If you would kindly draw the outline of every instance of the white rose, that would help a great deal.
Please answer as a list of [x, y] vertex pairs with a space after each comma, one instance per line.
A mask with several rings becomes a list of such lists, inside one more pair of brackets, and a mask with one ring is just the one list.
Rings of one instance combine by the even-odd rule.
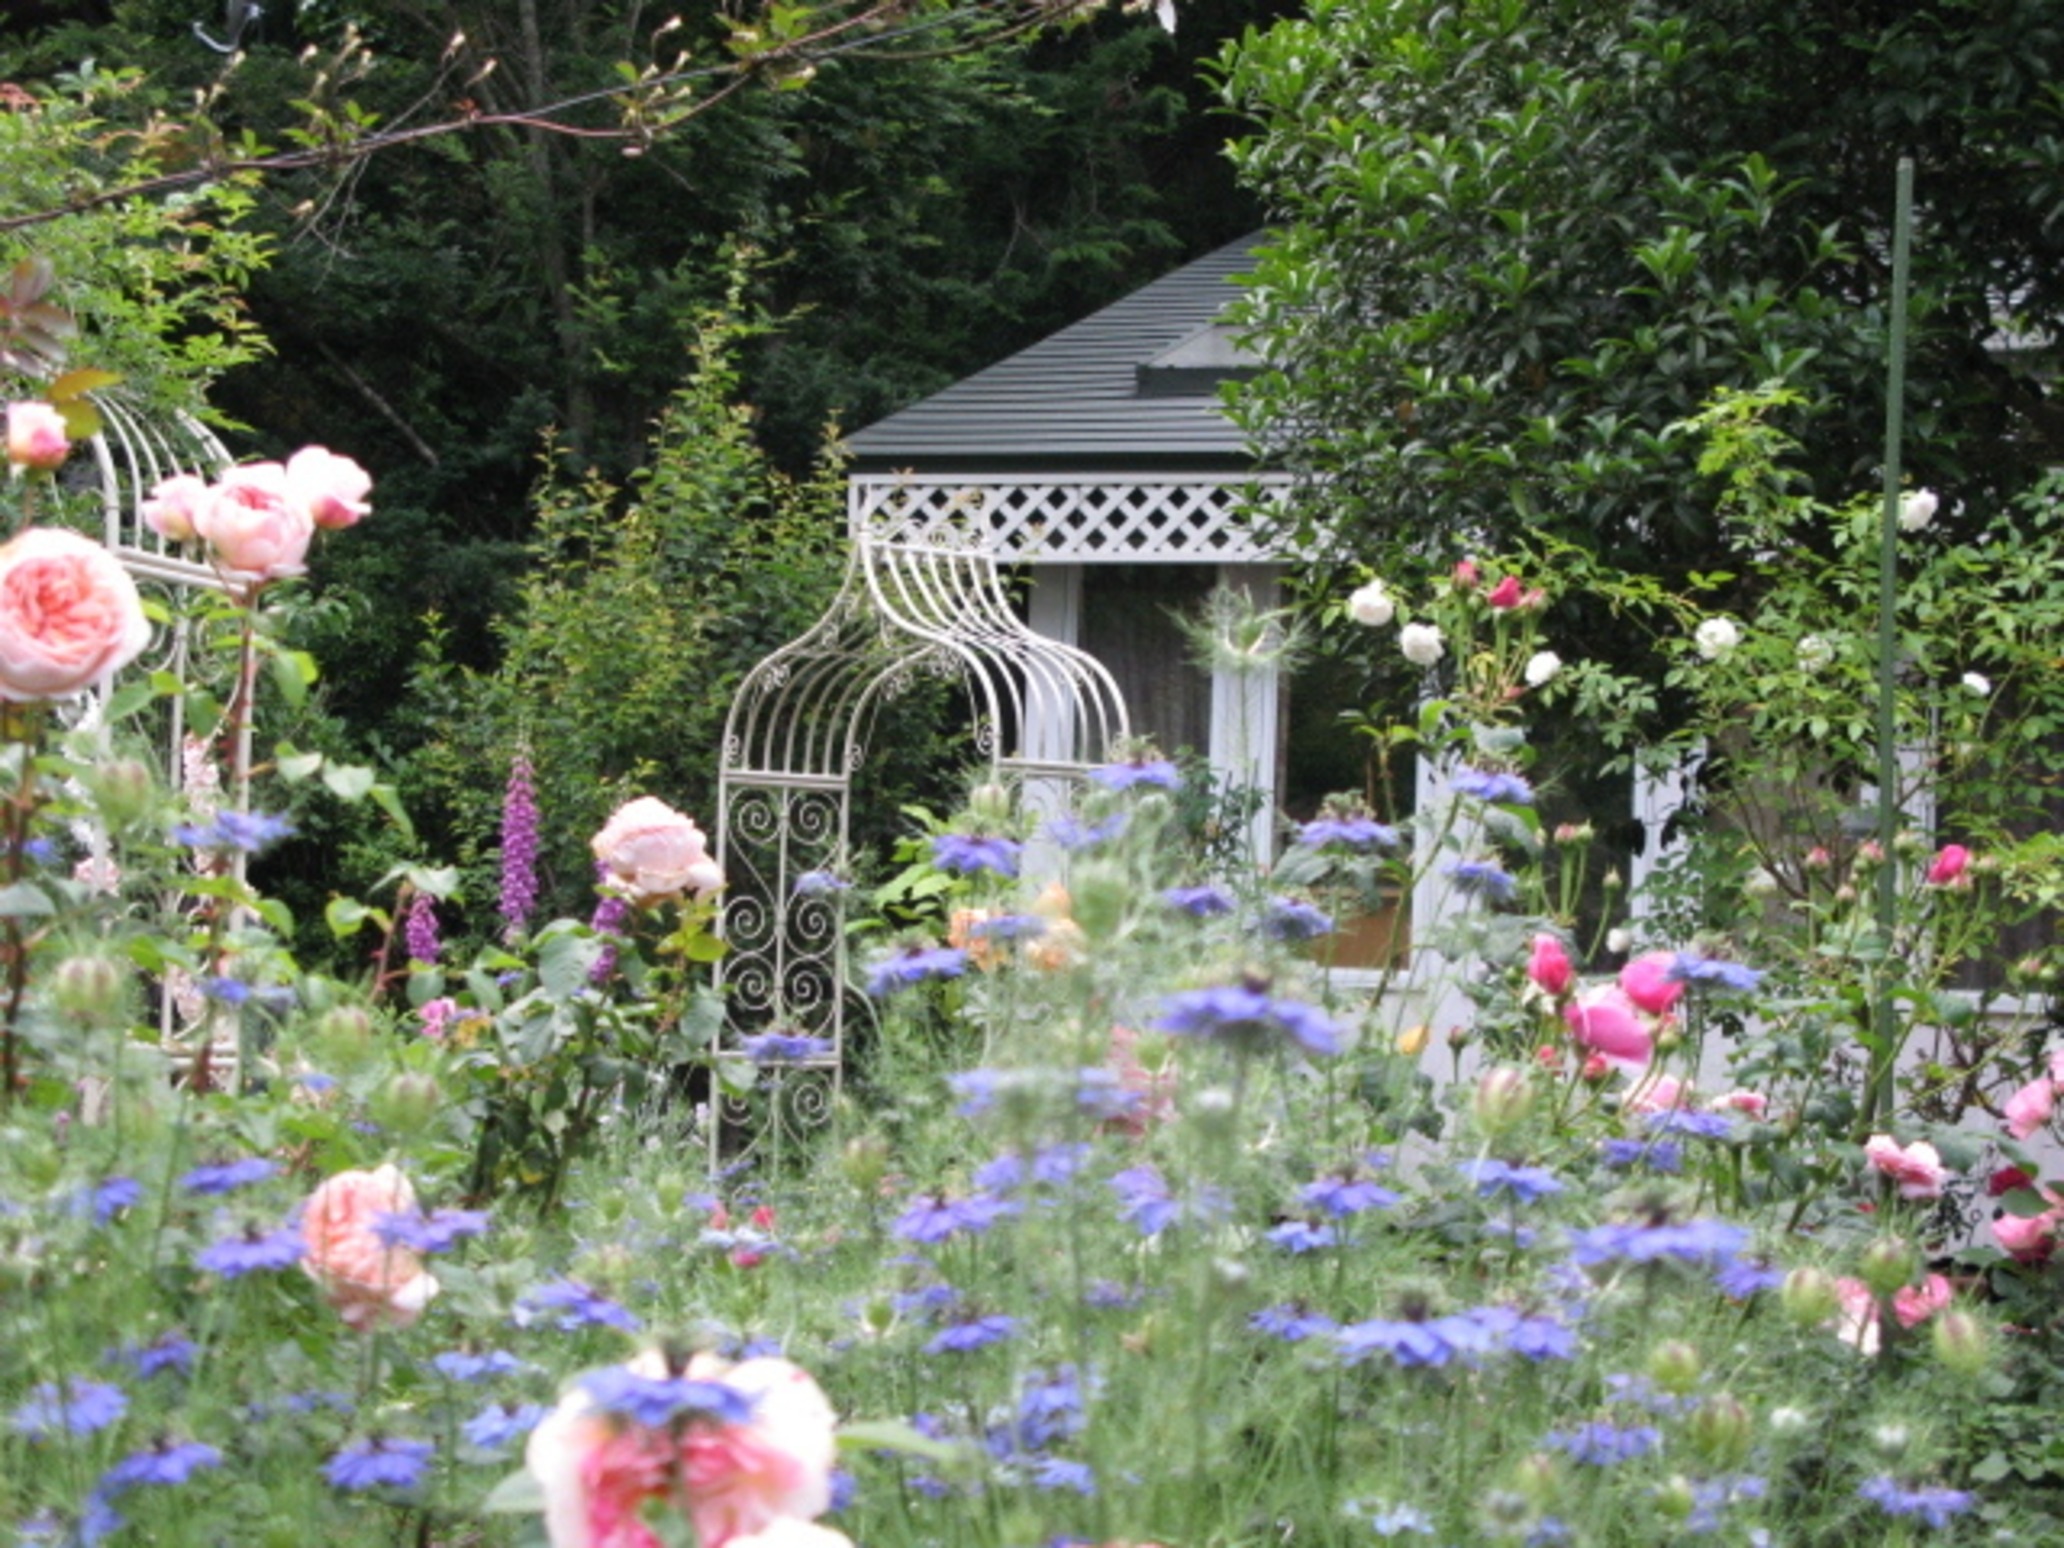
[[1350, 594], [1347, 604], [1348, 613], [1357, 622], [1368, 627], [1382, 627], [1391, 621], [1395, 613], [1395, 604], [1381, 580], [1371, 580]]
[[1722, 659], [1739, 645], [1741, 638], [1740, 630], [1734, 622], [1724, 617], [1707, 618], [1697, 626], [1694, 636], [1695, 645], [1700, 655], [1711, 662]]
[[1807, 673], [1817, 673], [1832, 663], [1835, 653], [1832, 643], [1820, 635], [1808, 635], [1799, 640], [1796, 648], [1797, 662], [1800, 669]]
[[1938, 496], [1931, 490], [1923, 489], [1901, 495], [1898, 523], [1902, 531], [1914, 533], [1924, 530], [1932, 523], [1939, 506]]
[[1629, 951], [1634, 943], [1631, 931], [1622, 927], [1614, 927], [1607, 934], [1606, 945], [1608, 952], [1619, 954]]
[[1434, 624], [1410, 623], [1400, 628], [1399, 645], [1402, 653], [1410, 663], [1423, 667], [1430, 667], [1444, 656], [1444, 644], [1440, 630]]
[[1523, 669], [1524, 680], [1529, 687], [1538, 688], [1550, 681], [1560, 670], [1563, 664], [1561, 658], [1551, 650], [1542, 650], [1529, 657]]
[[1964, 674], [1961, 680], [1962, 685], [1968, 692], [1980, 697], [1989, 697], [1992, 692], [1992, 684], [1984, 674], [1973, 671]]

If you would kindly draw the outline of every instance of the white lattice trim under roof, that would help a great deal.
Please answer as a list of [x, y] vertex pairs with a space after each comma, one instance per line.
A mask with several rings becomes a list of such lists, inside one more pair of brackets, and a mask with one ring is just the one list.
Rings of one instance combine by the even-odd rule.
[[1285, 557], [1285, 540], [1257, 531], [1256, 515], [1281, 502], [1291, 486], [1288, 475], [1111, 474], [1069, 478], [1028, 475], [909, 474], [856, 476], [849, 483], [849, 520], [852, 533], [878, 542], [984, 549], [1000, 561], [1023, 563], [1254, 563]]

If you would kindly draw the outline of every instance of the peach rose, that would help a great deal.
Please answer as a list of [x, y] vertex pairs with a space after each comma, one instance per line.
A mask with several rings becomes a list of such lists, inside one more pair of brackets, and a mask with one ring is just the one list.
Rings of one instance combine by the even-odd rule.
[[366, 499], [372, 484], [371, 476], [353, 459], [332, 453], [320, 446], [309, 446], [295, 453], [285, 465], [285, 479], [289, 503], [305, 511], [315, 527], [333, 530], [354, 526], [370, 509]]
[[76, 694], [136, 658], [151, 634], [134, 582], [118, 561], [101, 545], [68, 530], [29, 528], [0, 548], [0, 698], [21, 701], [57, 699]]
[[417, 1199], [407, 1178], [391, 1163], [371, 1171], [350, 1170], [333, 1175], [317, 1188], [303, 1209], [303, 1269], [315, 1279], [344, 1322], [355, 1329], [411, 1326], [440, 1287], [411, 1249], [382, 1241], [376, 1230], [381, 1215], [414, 1213]]
[[159, 482], [139, 509], [143, 521], [168, 542], [184, 544], [196, 538], [195, 516], [210, 495], [210, 485], [194, 474], [178, 474]]
[[648, 907], [690, 891], [699, 902], [724, 885], [724, 874], [707, 852], [705, 836], [693, 820], [651, 797], [640, 797], [621, 806], [591, 841], [592, 852], [606, 870], [608, 887], [635, 904]]
[[[599, 1409], [588, 1389], [576, 1386], [535, 1430], [527, 1443], [525, 1463], [545, 1497], [545, 1525], [552, 1548], [659, 1548], [641, 1513], [648, 1501], [672, 1499], [688, 1512], [701, 1548], [771, 1542], [774, 1548], [836, 1548], [835, 1535], [802, 1529], [830, 1506], [836, 1416], [812, 1377], [788, 1361], [763, 1357], [732, 1366], [711, 1356], [698, 1354], [683, 1373], [688, 1380], [718, 1382], [752, 1400], [750, 1420], [724, 1425], [702, 1419], [660, 1428]], [[671, 1375], [658, 1351], [647, 1351], [628, 1364], [631, 1373], [657, 1382]]]
[[6, 407], [6, 436], [8, 461], [16, 467], [42, 471], [53, 471], [65, 461], [70, 445], [63, 417], [56, 408], [41, 401], [10, 402]]
[[225, 473], [192, 513], [192, 524], [226, 578], [250, 587], [303, 573], [314, 526], [306, 508], [289, 501], [285, 469], [277, 462], [262, 462], [234, 468]]

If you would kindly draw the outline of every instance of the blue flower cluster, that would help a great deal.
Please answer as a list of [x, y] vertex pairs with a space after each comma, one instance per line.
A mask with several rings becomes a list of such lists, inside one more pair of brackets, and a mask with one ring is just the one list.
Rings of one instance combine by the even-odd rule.
[[936, 978], [958, 977], [965, 971], [967, 960], [965, 952], [951, 947], [913, 947], [874, 962], [869, 969], [867, 991], [873, 998], [882, 998], [896, 991]]
[[1529, 782], [1519, 775], [1505, 772], [1487, 771], [1467, 767], [1456, 770], [1449, 782], [1450, 788], [1458, 794], [1490, 804], [1531, 805], [1534, 799], [1534, 792]]
[[1163, 1000], [1163, 1015], [1156, 1025], [1159, 1030], [1221, 1042], [1251, 1051], [1274, 1046], [1287, 1041], [1309, 1053], [1324, 1056], [1336, 1055], [1342, 1047], [1342, 1030], [1316, 1007], [1300, 1001], [1270, 998], [1260, 987], [1246, 984], [1190, 991]]
[[1015, 841], [995, 835], [973, 835], [948, 832], [934, 835], [932, 839], [932, 863], [940, 869], [962, 874], [988, 872], [1004, 878], [1016, 877], [1023, 847]]

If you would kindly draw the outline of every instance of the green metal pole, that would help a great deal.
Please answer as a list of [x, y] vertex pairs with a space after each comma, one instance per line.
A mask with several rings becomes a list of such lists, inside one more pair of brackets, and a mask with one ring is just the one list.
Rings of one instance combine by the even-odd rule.
[[1893, 1071], [1899, 1045], [1899, 1010], [1892, 990], [1900, 962], [1895, 952], [1899, 881], [1896, 851], [1899, 818], [1896, 702], [1897, 650], [1897, 555], [1901, 493], [1901, 457], [1914, 167], [1910, 156], [1898, 161], [1888, 351], [1888, 372], [1880, 548], [1877, 661], [1878, 842], [1884, 854], [1877, 879], [1876, 918], [1880, 949], [1873, 1006], [1875, 1041], [1862, 1115], [1866, 1132], [1879, 1128], [1889, 1114]]

